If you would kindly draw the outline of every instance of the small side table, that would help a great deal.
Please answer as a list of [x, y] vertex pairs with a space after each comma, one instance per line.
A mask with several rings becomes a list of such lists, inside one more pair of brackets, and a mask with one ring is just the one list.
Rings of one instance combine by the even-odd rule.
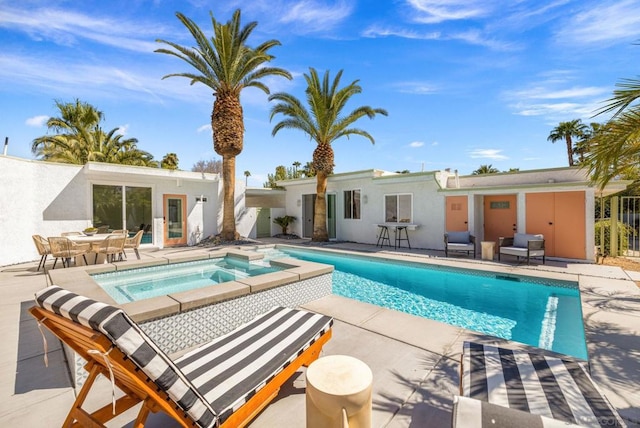
[[495, 249], [495, 241], [482, 241], [481, 244], [481, 252], [482, 252], [481, 256], [482, 260], [487, 260], [491, 261], [494, 259]]
[[373, 378], [371, 370], [365, 363], [353, 357], [341, 355], [333, 355], [321, 358], [310, 364], [306, 372], [306, 428], [336, 428], [346, 426], [342, 423], [347, 421], [350, 428], [371, 428], [372, 400], [372, 382]]

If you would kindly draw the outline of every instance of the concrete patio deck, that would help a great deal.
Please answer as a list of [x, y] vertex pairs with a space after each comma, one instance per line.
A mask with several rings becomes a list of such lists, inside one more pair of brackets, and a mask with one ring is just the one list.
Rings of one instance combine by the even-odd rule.
[[[480, 340], [501, 341], [471, 331], [337, 296], [333, 295], [303, 305], [308, 309], [335, 317], [334, 336], [324, 348], [324, 355], [345, 354], [359, 358], [370, 366], [374, 374], [373, 427], [445, 427], [451, 424], [452, 396], [458, 392], [459, 374], [459, 358], [463, 340]], [[525, 271], [529, 274], [574, 275], [579, 281], [582, 293], [583, 311], [592, 375], [605, 394], [630, 427], [640, 427], [640, 291], [633, 281], [640, 280], [640, 272], [627, 272], [618, 267], [548, 261], [546, 266], [515, 267], [502, 263], [471, 261], [461, 257], [441, 261], [474, 268]], [[0, 268], [0, 336], [4, 345], [0, 348], [0, 422], [4, 426], [36, 427], [60, 425], [75, 398], [59, 343], [49, 335], [49, 368], [44, 368], [42, 339], [36, 323], [25, 310], [32, 305], [33, 293], [47, 285], [44, 273], [36, 271], [37, 262]], [[251, 427], [305, 427], [304, 372], [299, 372], [286, 385], [275, 400], [252, 422]], [[326, 247], [367, 252], [380, 252], [414, 260], [418, 257], [443, 257], [443, 252], [418, 250], [382, 250], [371, 245], [340, 243]], [[111, 395], [109, 384], [105, 379], [88, 401], [95, 406], [104, 405]], [[141, 250], [142, 258], [155, 258], [166, 254], [203, 249]], [[161, 415], [152, 415], [147, 426], [168, 427], [177, 426]], [[109, 426], [124, 426], [133, 419], [133, 412], [128, 412]], [[267, 240], [271, 243], [290, 244], [308, 244], [304, 241]]]

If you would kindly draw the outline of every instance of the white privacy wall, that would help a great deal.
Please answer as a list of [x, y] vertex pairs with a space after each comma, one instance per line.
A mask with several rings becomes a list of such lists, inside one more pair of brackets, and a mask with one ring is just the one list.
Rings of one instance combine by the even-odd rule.
[[82, 166], [32, 161], [0, 155], [0, 234], [3, 238], [0, 244], [0, 266], [40, 259], [31, 236], [37, 234], [44, 236], [59, 236], [61, 232], [72, 230], [81, 230], [88, 226], [90, 191], [87, 181], [82, 179]]

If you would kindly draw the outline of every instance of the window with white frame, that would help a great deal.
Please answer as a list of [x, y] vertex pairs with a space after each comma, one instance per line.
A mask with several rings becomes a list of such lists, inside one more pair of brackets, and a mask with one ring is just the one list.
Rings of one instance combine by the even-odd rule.
[[412, 194], [393, 194], [391, 195], [385, 195], [384, 203], [385, 205], [384, 209], [385, 215], [385, 222], [393, 222], [412, 223]]
[[344, 219], [361, 219], [361, 190], [357, 189], [358, 190], [350, 190], [344, 191]]

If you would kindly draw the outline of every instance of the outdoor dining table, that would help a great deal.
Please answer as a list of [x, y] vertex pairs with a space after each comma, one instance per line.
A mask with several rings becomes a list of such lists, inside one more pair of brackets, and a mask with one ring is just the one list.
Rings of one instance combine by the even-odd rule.
[[[96, 253], [96, 250], [94, 248], [94, 244], [98, 244], [102, 242], [106, 237], [113, 235], [112, 233], [101, 233], [103, 234], [85, 235], [77, 235], [67, 236], [68, 239], [74, 242], [79, 244], [86, 243], [90, 243], [92, 248], [92, 252]], [[99, 253], [95, 264], [105, 263], [105, 256]], [[80, 263], [81, 266], [84, 263]]]

